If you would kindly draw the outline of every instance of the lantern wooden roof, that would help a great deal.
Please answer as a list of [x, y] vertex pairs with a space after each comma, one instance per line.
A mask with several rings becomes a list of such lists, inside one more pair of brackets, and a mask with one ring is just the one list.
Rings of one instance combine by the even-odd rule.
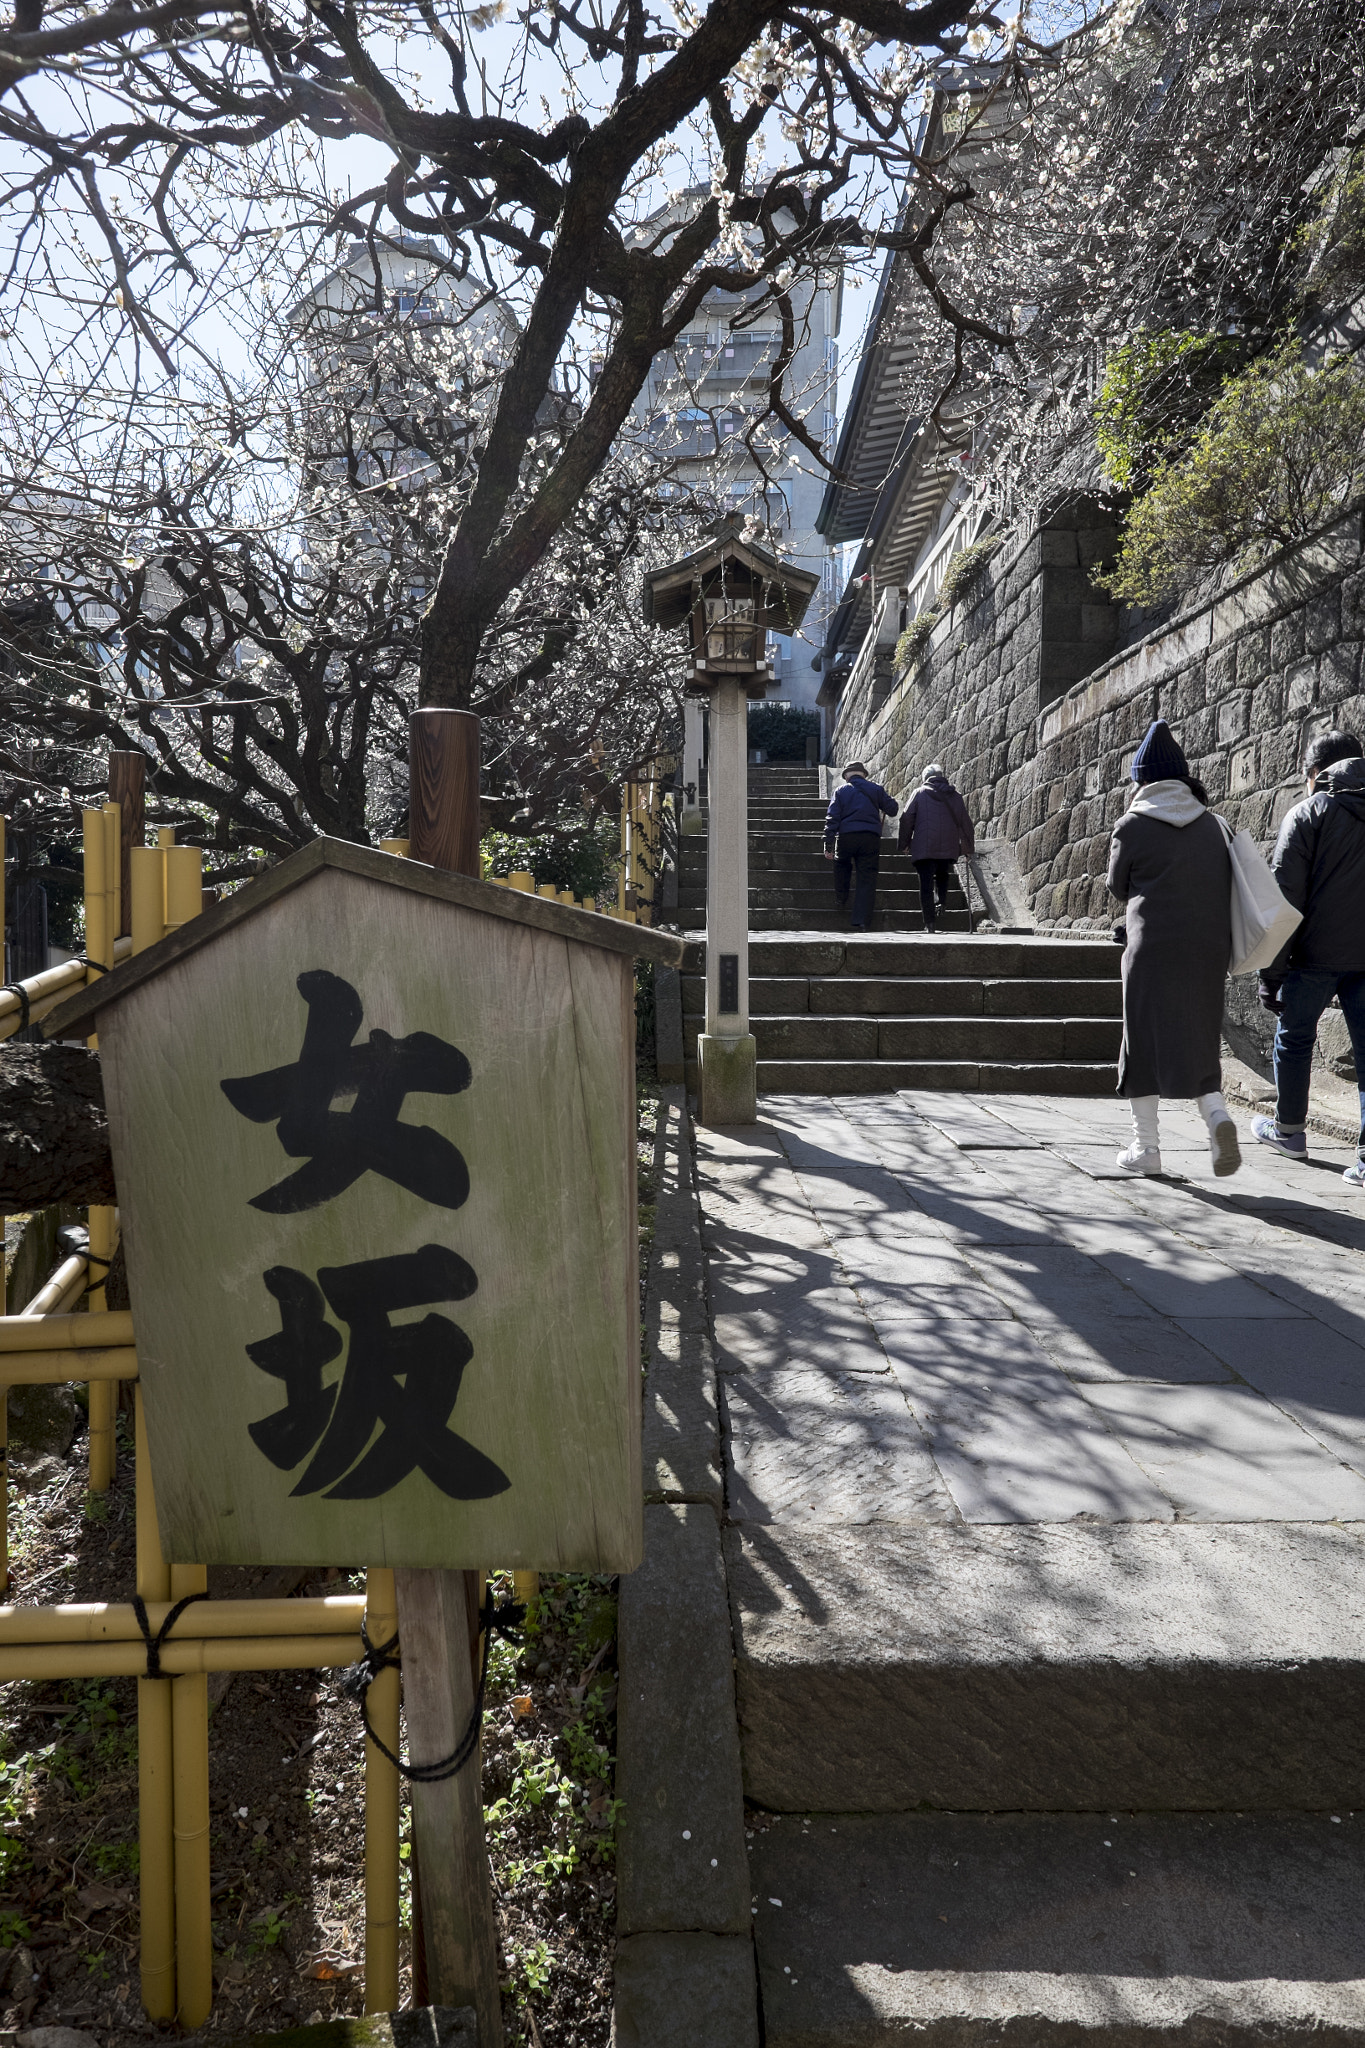
[[643, 606], [645, 621], [666, 629], [686, 625], [697, 603], [723, 586], [727, 593], [753, 599], [755, 625], [782, 634], [797, 629], [820, 582], [817, 574], [784, 562], [732, 532], [725, 532], [703, 548], [645, 576]]
[[149, 948], [79, 991], [42, 1021], [47, 1038], [83, 1035], [96, 1028], [97, 1014], [177, 961], [207, 945], [327, 868], [340, 869], [400, 891], [431, 897], [578, 942], [675, 966], [683, 959], [683, 942], [674, 936], [334, 838], [320, 837]]

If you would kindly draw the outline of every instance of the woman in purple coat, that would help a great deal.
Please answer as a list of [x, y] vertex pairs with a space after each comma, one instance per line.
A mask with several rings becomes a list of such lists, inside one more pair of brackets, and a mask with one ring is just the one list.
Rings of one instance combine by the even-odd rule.
[[934, 761], [924, 768], [921, 786], [906, 804], [899, 826], [898, 849], [909, 852], [918, 872], [925, 931], [934, 932], [946, 905], [950, 880], [956, 860], [974, 852], [974, 830], [962, 796], [948, 780], [941, 765]]

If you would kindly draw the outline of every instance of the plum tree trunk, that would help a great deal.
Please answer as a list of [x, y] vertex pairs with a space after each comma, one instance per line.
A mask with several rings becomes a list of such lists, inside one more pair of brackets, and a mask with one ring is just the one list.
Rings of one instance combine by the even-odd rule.
[[0, 1049], [0, 1214], [17, 1214], [61, 1203], [112, 1205], [117, 1201], [98, 1053], [63, 1043], [40, 1045], [10, 1043]]

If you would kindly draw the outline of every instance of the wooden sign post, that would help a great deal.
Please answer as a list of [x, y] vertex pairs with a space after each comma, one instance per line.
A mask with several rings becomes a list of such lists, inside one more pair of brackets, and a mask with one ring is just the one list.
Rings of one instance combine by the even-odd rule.
[[[419, 1887], [426, 2000], [453, 2009], [472, 2004], [478, 2013], [481, 2048], [502, 2048], [497, 1941], [483, 1811], [480, 1750], [450, 1778], [411, 1785], [416, 1883]], [[479, 1609], [479, 1572], [413, 1568], [396, 1573], [400, 1641], [404, 1659], [404, 1706], [411, 1757], [422, 1760], [449, 1757], [462, 1740], [474, 1707], [476, 1681], [471, 1659], [471, 1612]], [[479, 870], [480, 721], [467, 711], [434, 708], [415, 713], [410, 722], [409, 859], [477, 877]]]
[[[447, 1757], [465, 1731], [471, 1700], [465, 1571], [484, 1566], [629, 1572], [641, 1558], [640, 1394], [635, 1206], [633, 953], [679, 965], [681, 940], [381, 852], [321, 839], [89, 986], [46, 1021], [53, 1036], [98, 1029], [162, 1548], [169, 1563], [331, 1564], [340, 1559], [397, 1567], [413, 1761]], [[496, 1957], [474, 1922], [492, 1931], [474, 1762], [414, 1806], [435, 1845], [423, 1865], [436, 1969], [428, 1995], [476, 2004], [487, 2044], [498, 2041]]]

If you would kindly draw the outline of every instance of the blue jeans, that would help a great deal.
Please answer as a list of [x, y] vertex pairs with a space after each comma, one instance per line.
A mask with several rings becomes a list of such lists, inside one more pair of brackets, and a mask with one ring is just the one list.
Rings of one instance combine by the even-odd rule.
[[1274, 1071], [1277, 1095], [1276, 1121], [1281, 1131], [1291, 1133], [1305, 1130], [1309, 1103], [1310, 1071], [1319, 1020], [1334, 996], [1338, 997], [1350, 1036], [1361, 1095], [1361, 1128], [1358, 1150], [1365, 1159], [1365, 972], [1348, 972], [1291, 970], [1285, 977], [1280, 993], [1282, 1009], [1274, 1040]]

